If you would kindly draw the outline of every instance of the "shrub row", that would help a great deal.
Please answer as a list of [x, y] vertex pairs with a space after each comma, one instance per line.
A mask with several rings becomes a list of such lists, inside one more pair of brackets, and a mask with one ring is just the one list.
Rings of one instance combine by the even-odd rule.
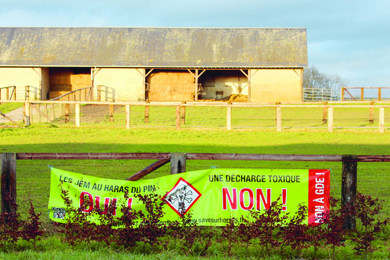
[[[213, 243], [225, 247], [226, 256], [234, 256], [235, 250], [240, 249], [245, 251], [245, 256], [249, 256], [249, 247], [255, 248], [256, 256], [267, 257], [278, 255], [282, 258], [289, 257], [301, 257], [304, 251], [309, 248], [315, 249], [312, 258], [317, 258], [318, 248], [327, 247], [331, 249], [331, 256], [334, 260], [336, 248], [344, 246], [345, 241], [350, 241], [356, 254], [367, 258], [368, 254], [374, 250], [373, 242], [381, 233], [388, 220], [378, 220], [377, 216], [382, 207], [378, 199], [358, 193], [355, 199], [354, 208], [347, 204], [341, 207], [336, 199], [330, 198], [331, 210], [323, 215], [323, 224], [315, 226], [305, 224], [308, 208], [300, 204], [298, 211], [292, 215], [283, 212], [281, 203], [277, 200], [265, 211], [250, 211], [250, 217], [238, 219], [232, 218], [226, 226], [220, 228], [210, 227], [200, 227], [191, 218], [191, 214], [187, 213], [178, 221], [160, 222], [164, 214], [163, 209], [164, 202], [159, 196], [152, 194], [136, 196], [145, 204], [145, 211], [135, 211], [125, 207], [120, 207], [123, 215], [118, 218], [113, 216], [116, 205], [111, 205], [105, 214], [98, 208], [89, 213], [82, 213], [81, 208], [89, 206], [74, 208], [67, 192], [63, 191], [62, 196], [66, 205], [66, 223], [55, 223], [56, 229], [61, 235], [61, 241], [73, 246], [82, 243], [89, 243], [93, 241], [111, 246], [132, 249], [137, 248], [138, 252], [155, 252], [167, 249], [178, 249], [185, 255], [205, 255]], [[35, 244], [44, 234], [41, 224], [40, 215], [35, 213], [32, 203], [27, 220], [22, 220], [18, 212], [16, 203], [12, 202], [12, 212], [0, 214], [0, 247], [16, 244], [20, 240], [25, 240]], [[348, 217], [355, 219], [358, 224], [356, 229], [346, 230], [345, 221]], [[99, 225], [90, 220], [91, 214], [98, 218]]]

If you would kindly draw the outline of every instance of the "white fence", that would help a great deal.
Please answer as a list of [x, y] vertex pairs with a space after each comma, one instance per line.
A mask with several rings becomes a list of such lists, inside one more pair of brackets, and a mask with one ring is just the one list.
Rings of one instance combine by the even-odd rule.
[[304, 88], [303, 91], [303, 100], [306, 101], [339, 101], [340, 99], [340, 93], [337, 92], [331, 89], [311, 88]]

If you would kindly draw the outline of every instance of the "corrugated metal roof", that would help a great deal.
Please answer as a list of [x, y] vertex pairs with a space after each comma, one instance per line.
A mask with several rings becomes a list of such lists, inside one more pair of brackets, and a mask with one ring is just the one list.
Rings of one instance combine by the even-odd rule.
[[32, 66], [36, 67], [49, 66], [122, 67], [143, 67], [210, 68], [214, 67], [225, 68], [301, 67], [308, 66], [306, 28], [121, 28], [63, 27], [0, 27], [0, 66]]

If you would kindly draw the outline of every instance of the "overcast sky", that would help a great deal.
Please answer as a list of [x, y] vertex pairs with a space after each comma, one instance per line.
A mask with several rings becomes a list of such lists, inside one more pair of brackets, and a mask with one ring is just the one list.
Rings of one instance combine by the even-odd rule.
[[390, 0], [357, 0], [353, 1], [333, 0], [322, 1], [310, 0], [202, 0], [195, 1], [175, 0], [100, 1], [66, 0], [59, 1], [33, 0], [24, 1], [14, 0], [0, 0], [0, 26], [68, 26], [137, 27], [302, 27], [307, 28], [309, 66], [314, 66], [321, 72], [328, 74], [338, 75], [348, 82], [348, 86], [379, 87], [390, 87]]

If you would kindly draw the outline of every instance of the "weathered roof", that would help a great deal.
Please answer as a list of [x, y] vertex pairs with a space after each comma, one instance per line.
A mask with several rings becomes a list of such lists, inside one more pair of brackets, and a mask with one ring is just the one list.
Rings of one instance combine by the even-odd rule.
[[122, 67], [170, 67], [181, 68], [185, 67], [198, 68], [210, 68], [215, 67], [224, 68], [301, 67], [307, 66], [307, 44], [305, 28], [137, 28], [47, 27], [0, 27], [0, 66], [31, 66], [35, 67], [50, 66]]

